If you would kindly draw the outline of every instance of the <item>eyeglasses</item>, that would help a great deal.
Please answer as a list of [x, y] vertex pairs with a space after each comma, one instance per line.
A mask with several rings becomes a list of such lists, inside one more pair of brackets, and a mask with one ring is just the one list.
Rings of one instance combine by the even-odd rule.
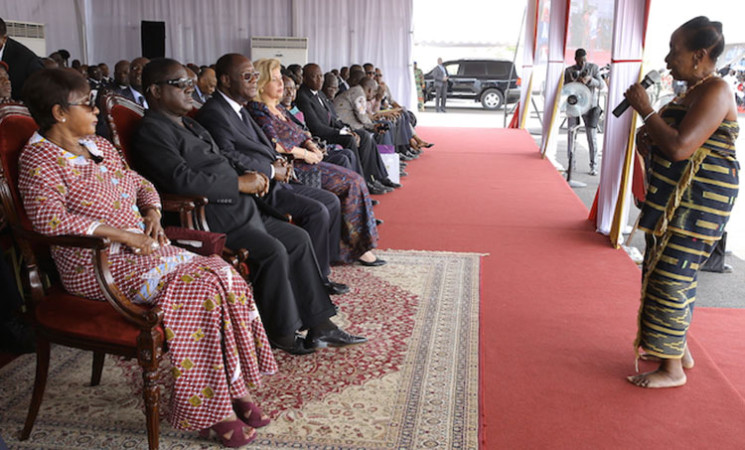
[[180, 89], [185, 90], [188, 88], [193, 88], [195, 84], [191, 78], [181, 78], [177, 79], [173, 79], [161, 81], [155, 84], [165, 84], [176, 87]]
[[82, 101], [78, 102], [73, 102], [67, 104], [70, 106], [76, 106], [85, 107], [92, 111], [92, 110], [96, 108], [95, 101], [96, 93], [92, 91], [88, 94], [88, 98]]
[[240, 75], [243, 80], [247, 82], [250, 82], [254, 80], [259, 78], [260, 74], [260, 72], [245, 72]]
[[375, 75], [375, 72], [373, 71], [367, 71], [366, 74], [369, 75]]

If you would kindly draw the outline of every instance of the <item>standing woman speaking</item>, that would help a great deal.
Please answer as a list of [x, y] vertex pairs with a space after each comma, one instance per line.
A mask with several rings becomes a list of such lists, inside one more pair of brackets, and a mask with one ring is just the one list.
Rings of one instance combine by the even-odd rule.
[[686, 335], [691, 321], [696, 291], [698, 269], [709, 257], [716, 243], [721, 237], [738, 193], [739, 166], [735, 154], [735, 143], [739, 130], [734, 96], [726, 82], [715, 75], [716, 61], [725, 45], [721, 22], [711, 22], [707, 17], [697, 17], [682, 25], [672, 34], [669, 52], [665, 59], [673, 79], [687, 82], [687, 90], [658, 112], [652, 108], [644, 88], [639, 84], [632, 85], [625, 94], [631, 106], [643, 117], [645, 124], [637, 133], [637, 150], [648, 159], [649, 187], [645, 203], [642, 209], [639, 228], [646, 232], [646, 249], [643, 269], [642, 294], [635, 350], [644, 349], [643, 359], [660, 361], [657, 370], [627, 377], [630, 382], [640, 387], [653, 388], [676, 387], [686, 383], [685, 369], [693, 368], [693, 359], [686, 343]]

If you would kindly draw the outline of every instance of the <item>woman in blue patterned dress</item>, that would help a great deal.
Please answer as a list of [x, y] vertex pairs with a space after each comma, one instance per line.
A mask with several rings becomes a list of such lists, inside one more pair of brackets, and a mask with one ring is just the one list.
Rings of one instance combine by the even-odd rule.
[[630, 382], [640, 387], [653, 388], [676, 387], [686, 383], [685, 369], [693, 368], [693, 359], [686, 343], [686, 335], [691, 320], [696, 291], [697, 273], [722, 235], [738, 192], [739, 166], [735, 156], [735, 143], [738, 133], [737, 112], [733, 94], [726, 82], [715, 75], [716, 60], [725, 47], [721, 23], [711, 21], [705, 17], [697, 17], [685, 23], [673, 33], [666, 61], [674, 79], [687, 82], [687, 90], [657, 113], [651, 106], [644, 88], [639, 84], [633, 85], [625, 94], [631, 105], [643, 118], [645, 124], [637, 134], [637, 150], [648, 159], [649, 188], [638, 226], [646, 232], [647, 246], [643, 268], [642, 295], [635, 351], [644, 350], [643, 358], [659, 361], [658, 370], [628, 377]]

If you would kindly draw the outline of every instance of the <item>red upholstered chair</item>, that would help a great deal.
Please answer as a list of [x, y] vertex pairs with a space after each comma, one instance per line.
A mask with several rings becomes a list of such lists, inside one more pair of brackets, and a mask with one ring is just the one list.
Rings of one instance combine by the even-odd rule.
[[[131, 154], [131, 141], [135, 131], [144, 113], [142, 106], [120, 95], [109, 93], [104, 96], [103, 101], [104, 113], [110, 130], [113, 143], [130, 166], [136, 168], [132, 163]], [[197, 196], [183, 196], [160, 192], [164, 211], [179, 213], [181, 227], [205, 231], [210, 231], [206, 220], [205, 207], [208, 203], [208, 198]], [[243, 277], [247, 278], [249, 269], [247, 263], [248, 251], [244, 249], [232, 250], [225, 248], [222, 255]]]
[[[156, 372], [164, 352], [164, 339], [161, 310], [157, 307], [148, 308], [133, 304], [116, 287], [108, 267], [109, 239], [92, 236], [45, 236], [34, 232], [23, 207], [17, 186], [18, 178], [18, 160], [20, 152], [37, 127], [25, 107], [16, 105], [0, 105], [0, 195], [5, 218], [23, 255], [25, 276], [24, 284], [30, 295], [26, 299], [27, 314], [35, 330], [37, 354], [37, 366], [32, 400], [21, 436], [22, 441], [29, 437], [42, 401], [48, 373], [51, 343], [92, 351], [93, 357], [92, 386], [100, 383], [105, 353], [137, 359], [143, 371], [147, 431], [150, 450], [158, 448], [159, 428], [158, 400], [159, 392], [156, 382]], [[49, 251], [51, 245], [92, 249], [97, 280], [107, 301], [95, 301], [69, 294], [64, 291]]]

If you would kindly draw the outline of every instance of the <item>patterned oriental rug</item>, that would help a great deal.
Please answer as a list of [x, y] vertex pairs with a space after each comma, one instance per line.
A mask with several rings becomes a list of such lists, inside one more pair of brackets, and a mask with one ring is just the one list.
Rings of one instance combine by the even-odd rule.
[[[422, 448], [478, 448], [478, 378], [479, 254], [412, 251], [378, 252], [390, 264], [375, 268], [356, 266], [334, 268], [333, 279], [348, 284], [353, 289], [348, 295], [333, 297], [341, 311], [334, 321], [351, 332], [368, 336], [370, 343], [348, 348], [323, 350], [309, 356], [294, 357], [275, 350], [281, 372], [264, 378], [264, 385], [253, 393], [266, 413], [274, 419], [248, 448], [399, 449]], [[100, 387], [89, 387], [92, 354], [55, 346], [52, 351], [49, 380], [42, 406], [30, 439], [21, 443], [17, 439], [30, 402], [35, 363], [35, 355], [24, 355], [0, 370], [0, 434], [10, 448], [137, 448], [148, 447], [136, 363], [108, 358]], [[199, 438], [197, 433], [175, 430], [162, 420], [160, 440], [162, 449], [221, 448], [218, 442]]]

